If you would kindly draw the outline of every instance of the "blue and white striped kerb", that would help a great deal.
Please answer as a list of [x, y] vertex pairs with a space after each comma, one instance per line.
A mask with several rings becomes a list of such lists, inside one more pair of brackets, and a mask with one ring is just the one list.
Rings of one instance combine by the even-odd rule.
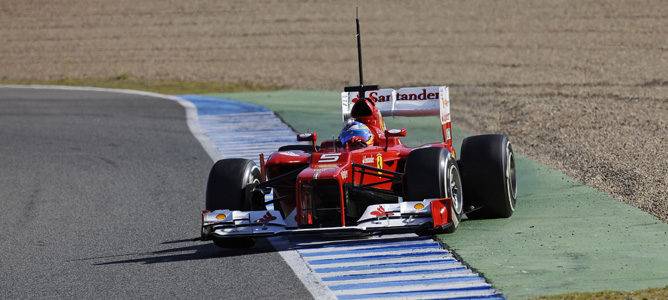
[[[296, 251], [307, 266], [338, 299], [504, 299], [482, 276], [469, 269], [439, 244], [430, 238], [409, 234], [395, 235], [339, 240], [311, 238], [289, 238], [289, 247]], [[188, 95], [181, 97], [194, 103], [198, 110], [200, 125], [204, 133], [208, 135], [225, 158], [245, 158], [255, 160], [259, 165], [258, 158], [259, 153], [263, 153], [267, 156], [283, 145], [296, 143], [296, 134], [269, 110], [260, 106], [215, 98]]]
[[291, 239], [293, 245], [310, 267], [330, 289], [338, 299], [504, 299], [501, 295], [479, 275], [460, 262], [439, 244], [430, 238], [418, 236], [414, 234], [400, 235], [395, 234], [368, 238], [333, 241], [310, 239]]
[[225, 158], [244, 158], [253, 160], [259, 165], [259, 154], [264, 153], [266, 158], [281, 146], [288, 144], [296, 144], [296, 133], [266, 108], [252, 104], [223, 99], [192, 95], [184, 95], [180, 97], [192, 102], [197, 107], [200, 126], [206, 135], [208, 135]]
[[[197, 108], [200, 127], [211, 140], [224, 158], [243, 158], [252, 160], [259, 166], [259, 154], [264, 153], [266, 158], [280, 147], [284, 145], [297, 143], [295, 132], [266, 108], [252, 104], [217, 98], [194, 95], [181, 95], [180, 97], [193, 103]], [[273, 200], [273, 193], [266, 194], [264, 198], [268, 201]], [[267, 209], [273, 209], [273, 204], [268, 204]]]

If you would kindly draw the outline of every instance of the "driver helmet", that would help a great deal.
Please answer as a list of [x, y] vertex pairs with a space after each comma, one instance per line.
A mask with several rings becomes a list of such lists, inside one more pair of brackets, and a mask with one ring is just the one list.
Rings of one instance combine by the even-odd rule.
[[374, 139], [373, 135], [368, 127], [364, 124], [357, 121], [353, 121], [346, 124], [343, 128], [341, 132], [339, 137], [339, 141], [343, 144], [347, 143], [347, 142], [364, 144], [365, 147], [373, 145]]

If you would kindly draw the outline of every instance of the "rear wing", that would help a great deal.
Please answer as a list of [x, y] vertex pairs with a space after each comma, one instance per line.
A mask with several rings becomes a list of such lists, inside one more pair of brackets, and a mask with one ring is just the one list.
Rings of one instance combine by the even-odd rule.
[[[374, 100], [377, 108], [383, 116], [405, 116], [409, 117], [416, 116], [440, 116], [444, 142], [451, 147], [452, 145], [449, 90], [447, 86], [429, 86], [427, 87], [415, 87], [401, 88], [397, 90], [391, 89], [382, 89], [367, 91], [365, 96]], [[358, 92], [342, 92], [341, 96], [342, 104], [342, 112], [343, 122], [346, 123], [350, 118], [350, 112], [354, 103], [358, 100]]]

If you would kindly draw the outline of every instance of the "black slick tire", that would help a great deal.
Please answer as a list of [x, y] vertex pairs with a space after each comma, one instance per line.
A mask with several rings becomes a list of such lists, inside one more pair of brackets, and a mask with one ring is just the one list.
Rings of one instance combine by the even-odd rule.
[[[245, 211], [256, 210], [265, 210], [264, 195], [257, 190], [253, 189], [253, 185], [259, 183], [261, 177], [260, 170], [253, 161], [245, 159], [223, 159], [215, 163], [210, 172], [207, 185], [206, 196], [206, 210], [224, 209]], [[214, 243], [220, 247], [229, 248], [242, 248], [254, 246], [254, 242], [252, 238], [241, 237], [243, 238], [236, 238], [214, 239]]]
[[471, 219], [494, 218], [508, 218], [513, 214], [516, 204], [517, 192], [514, 157], [511, 144], [505, 135], [480, 135], [469, 137], [463, 140], [460, 162], [463, 185], [467, 191], [466, 206], [472, 206], [478, 209], [466, 214]]
[[224, 209], [248, 211], [249, 210], [260, 210], [265, 209], [262, 205], [252, 200], [259, 200], [257, 195], [253, 195], [247, 187], [252, 184], [260, 182], [260, 170], [252, 160], [244, 159], [223, 159], [215, 163], [209, 174], [206, 193], [206, 210]]
[[461, 178], [456, 160], [454, 158], [447, 149], [434, 147], [435, 148], [425, 148], [413, 150], [407, 158], [404, 179], [404, 188], [405, 196], [407, 201], [420, 201], [431, 198], [452, 198], [453, 202], [453, 225], [444, 229], [431, 232], [434, 233], [452, 233], [457, 229], [461, 217], [463, 206], [463, 191]]

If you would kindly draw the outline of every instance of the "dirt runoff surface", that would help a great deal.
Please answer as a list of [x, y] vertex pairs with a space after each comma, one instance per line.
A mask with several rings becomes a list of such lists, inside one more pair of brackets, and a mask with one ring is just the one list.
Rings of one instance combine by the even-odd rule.
[[[451, 88], [454, 122], [476, 133], [498, 132], [508, 135], [518, 151], [667, 221], [668, 213], [668, 5], [663, 1], [437, 1], [362, 1], [360, 5], [366, 83], [377, 83], [386, 88], [430, 84], [448, 84]], [[259, 83], [297, 89], [341, 89], [344, 85], [357, 83], [354, 14], [355, 1], [244, 1], [86, 0], [36, 1], [3, 1], [0, 5], [0, 78], [7, 80], [112, 77], [124, 74], [138, 78], [165, 80], [193, 80]]]

